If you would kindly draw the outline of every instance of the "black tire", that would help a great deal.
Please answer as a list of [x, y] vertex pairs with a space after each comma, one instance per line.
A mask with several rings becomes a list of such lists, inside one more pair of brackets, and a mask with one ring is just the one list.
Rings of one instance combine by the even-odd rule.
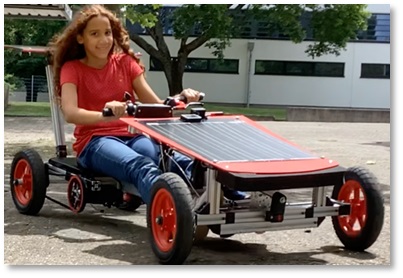
[[[332, 217], [333, 226], [338, 237], [345, 247], [347, 249], [355, 251], [363, 251], [371, 246], [377, 239], [382, 229], [384, 218], [384, 202], [377, 178], [365, 168], [357, 167], [347, 168], [344, 177], [344, 184], [333, 187], [332, 198], [352, 204], [349, 216], [336, 216]], [[354, 198], [350, 199], [351, 192], [354, 192]], [[359, 191], [359, 196], [356, 195]]]
[[[147, 225], [149, 229], [150, 240], [152, 249], [161, 264], [182, 264], [186, 259], [190, 253], [193, 244], [194, 222], [194, 216], [192, 210], [192, 200], [190, 192], [186, 184], [177, 174], [171, 173], [163, 173], [154, 185], [151, 191], [151, 201], [147, 208]], [[161, 216], [161, 211], [165, 215]], [[169, 238], [162, 238], [165, 236]], [[164, 220], [166, 225], [164, 226]]]
[[16, 153], [12, 162], [10, 174], [10, 189], [13, 201], [17, 209], [21, 214], [32, 215], [37, 215], [43, 206], [46, 195], [46, 191], [48, 184], [47, 172], [46, 172], [44, 163], [38, 152], [32, 149], [27, 149]]

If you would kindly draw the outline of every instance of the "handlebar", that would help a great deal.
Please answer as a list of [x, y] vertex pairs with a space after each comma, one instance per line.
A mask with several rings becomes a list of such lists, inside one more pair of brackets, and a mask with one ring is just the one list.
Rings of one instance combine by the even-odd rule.
[[[133, 103], [129, 102], [128, 104], [127, 102], [127, 106], [126, 110], [127, 114], [133, 116], [136, 110], [136, 106]], [[114, 116], [112, 109], [108, 108], [103, 108], [102, 113], [103, 117], [110, 117]]]
[[[187, 98], [185, 96], [181, 95], [179, 96], [179, 100], [185, 102], [183, 103], [188, 104]], [[202, 101], [204, 99], [205, 95], [205, 93], [201, 92], [199, 94], [199, 98], [198, 102]]]
[[[187, 107], [188, 106], [193, 104], [195, 103], [188, 103], [188, 101], [186, 97], [182, 95], [179, 95], [181, 96], [175, 98], [173, 97], [168, 97], [164, 102], [165, 105], [168, 105], [174, 108], [179, 109], [186, 109]], [[196, 103], [198, 103], [205, 98], [205, 93], [201, 92], [199, 94], [199, 102]]]
[[[170, 106], [171, 108], [178, 109], [186, 109], [188, 106], [196, 104], [200, 104], [200, 100], [201, 102], [204, 98], [206, 93], [200, 92], [199, 97], [199, 102], [195, 102], [187, 103], [187, 100], [185, 96], [181, 95], [180, 96], [175, 98], [173, 97], [169, 97], [163, 102], [165, 103], [161, 105], [157, 104], [152, 105], [156, 107], [158, 106], [165, 107]], [[139, 104], [134, 104], [130, 101], [127, 101], [127, 106], [126, 111], [128, 115], [133, 116], [134, 116], [137, 110], [137, 106], [141, 105], [141, 103]], [[109, 108], [104, 108], [102, 111], [102, 115], [105, 117], [109, 117], [114, 116], [112, 110]]]

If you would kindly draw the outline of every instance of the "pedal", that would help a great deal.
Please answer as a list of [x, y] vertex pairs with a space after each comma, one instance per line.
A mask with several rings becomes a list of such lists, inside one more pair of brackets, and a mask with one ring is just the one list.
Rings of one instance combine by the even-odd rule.
[[265, 220], [267, 221], [274, 222], [282, 222], [284, 218], [284, 215], [286, 203], [287, 199], [285, 195], [279, 192], [275, 192], [272, 197], [272, 203], [271, 201], [270, 211], [266, 211], [266, 216]]

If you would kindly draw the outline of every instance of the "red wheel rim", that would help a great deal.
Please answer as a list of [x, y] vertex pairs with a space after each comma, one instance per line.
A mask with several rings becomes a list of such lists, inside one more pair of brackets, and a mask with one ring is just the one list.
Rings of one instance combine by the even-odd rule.
[[354, 237], [359, 235], [364, 227], [366, 222], [367, 217], [367, 213], [366, 196], [359, 182], [354, 180], [350, 180], [345, 182], [340, 191], [338, 195], [338, 200], [346, 203], [350, 203], [350, 214], [347, 216], [342, 216], [338, 217], [338, 219], [340, 226], [346, 235]]
[[29, 164], [25, 159], [20, 159], [17, 164], [14, 171], [14, 184], [13, 188], [15, 197], [20, 204], [25, 206], [28, 205], [32, 197], [33, 185], [32, 170]]
[[152, 202], [151, 213], [151, 222], [153, 237], [157, 246], [161, 251], [166, 252], [172, 248], [175, 241], [176, 233], [176, 227], [177, 219], [175, 207], [173, 198], [169, 191], [165, 189], [159, 189], [154, 197]]
[[76, 176], [72, 176], [69, 181], [68, 186], [67, 192], [68, 194], [68, 200], [69, 206], [72, 211], [76, 213], [81, 212], [84, 202], [84, 188], [80, 178]]

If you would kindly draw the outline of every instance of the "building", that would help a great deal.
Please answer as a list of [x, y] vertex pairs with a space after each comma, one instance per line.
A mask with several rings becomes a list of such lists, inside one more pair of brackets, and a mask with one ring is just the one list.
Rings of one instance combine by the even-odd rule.
[[[225, 67], [217, 66], [216, 59], [211, 53], [211, 49], [204, 47], [200, 47], [190, 54], [188, 64], [192, 66], [192, 71], [186, 71], [184, 75], [184, 88], [190, 87], [206, 92], [206, 102], [254, 105], [360, 108], [390, 109], [390, 6], [382, 4], [376, 5], [371, 4], [367, 7], [372, 14], [367, 31], [361, 33], [359, 39], [348, 43], [346, 50], [341, 52], [340, 56], [330, 55], [312, 59], [304, 52], [311, 42], [307, 41], [297, 44], [283, 38], [267, 38], [260, 36], [258, 30], [251, 36], [232, 40], [231, 46], [225, 50]], [[148, 80], [154, 89], [162, 98], [168, 94], [168, 86], [164, 73], [157, 68], [148, 54], [133, 43], [133, 49], [142, 52], [142, 60], [146, 67]], [[178, 51], [179, 43], [168, 33], [165, 38], [172, 55]], [[146, 35], [142, 35], [148, 42], [153, 43], [152, 39]]]
[[4, 17], [8, 18], [23, 19], [51, 20], [71, 20], [73, 12], [72, 11], [68, 4], [4, 4]]

